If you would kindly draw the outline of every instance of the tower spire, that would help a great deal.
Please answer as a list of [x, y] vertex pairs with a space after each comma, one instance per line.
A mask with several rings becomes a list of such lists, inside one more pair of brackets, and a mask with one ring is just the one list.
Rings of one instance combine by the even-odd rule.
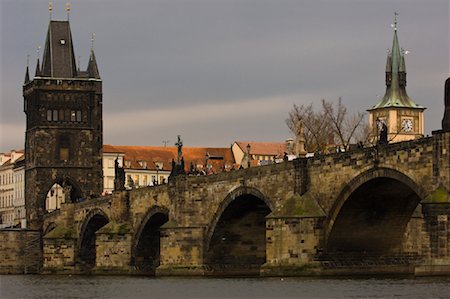
[[41, 47], [39, 44], [37, 47], [36, 53], [37, 51], [37, 61], [35, 74], [36, 78], [37, 76], [41, 76], [40, 61], [39, 59], [40, 55], [40, 51]]
[[28, 84], [26, 83], [30, 82], [29, 71], [29, 56], [31, 55], [27, 55], [27, 64], [25, 77], [24, 84]]
[[90, 54], [87, 71], [90, 78], [93, 78], [100, 79], [100, 77], [96, 60], [94, 50], [94, 46], [95, 34], [94, 31], [91, 35], [91, 47]]
[[393, 34], [392, 47], [387, 53], [386, 68], [386, 90], [385, 94], [379, 103], [370, 109], [373, 109], [391, 107], [396, 107], [423, 108], [412, 101], [407, 94], [406, 89], [406, 68], [404, 55], [409, 52], [400, 48], [398, 37], [398, 13], [394, 12], [394, 23], [390, 25], [394, 30]]

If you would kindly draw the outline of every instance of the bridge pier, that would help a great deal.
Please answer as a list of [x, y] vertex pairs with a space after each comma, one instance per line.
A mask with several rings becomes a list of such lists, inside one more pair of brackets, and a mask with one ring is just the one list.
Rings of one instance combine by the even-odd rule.
[[161, 246], [160, 255], [160, 266], [156, 270], [156, 276], [204, 276], [206, 273], [204, 262], [204, 244], [205, 228], [202, 226], [185, 227], [179, 226], [173, 221], [169, 221], [161, 227], [160, 241]]
[[132, 243], [132, 235], [131, 231], [126, 223], [117, 223], [111, 222], [106, 225], [96, 232], [96, 238], [95, 243], [96, 251], [95, 266], [92, 270], [93, 273], [100, 274], [134, 274], [136, 269], [133, 268], [131, 264], [132, 257], [131, 253]]
[[433, 194], [429, 196], [423, 204], [423, 211], [426, 223], [425, 228], [428, 235], [430, 247], [427, 258], [423, 265], [416, 267], [415, 272], [416, 275], [450, 275], [450, 195], [443, 187], [439, 187]]
[[325, 218], [325, 214], [314, 199], [307, 193], [302, 196], [296, 194], [287, 200], [281, 207], [266, 217], [266, 262], [261, 268], [260, 274], [263, 276], [283, 276], [314, 275], [318, 273], [320, 265], [314, 260], [323, 237], [323, 222]]

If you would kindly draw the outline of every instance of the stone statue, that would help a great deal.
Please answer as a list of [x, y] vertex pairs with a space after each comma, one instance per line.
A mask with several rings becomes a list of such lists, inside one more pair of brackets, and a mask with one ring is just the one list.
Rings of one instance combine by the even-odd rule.
[[388, 130], [387, 125], [383, 122], [382, 121], [381, 128], [381, 129], [379, 133], [379, 139], [378, 144], [382, 145], [387, 144], [388, 144]]
[[181, 160], [182, 153], [182, 149], [183, 143], [180, 137], [180, 135], [178, 135], [178, 139], [177, 143], [174, 144], [177, 146], [178, 152], [177, 164], [180, 164]]
[[115, 160], [115, 170], [114, 187], [114, 191], [121, 191], [125, 190], [125, 172], [123, 167], [119, 167], [118, 156], [117, 157]]
[[444, 95], [444, 99], [445, 107], [444, 116], [442, 122], [442, 130], [445, 132], [450, 132], [450, 78], [448, 78], [445, 83]]
[[303, 120], [301, 120], [297, 123], [296, 128], [296, 137], [295, 148], [294, 152], [296, 156], [301, 157], [305, 157], [307, 153], [307, 152], [305, 148], [305, 136], [304, 125]]

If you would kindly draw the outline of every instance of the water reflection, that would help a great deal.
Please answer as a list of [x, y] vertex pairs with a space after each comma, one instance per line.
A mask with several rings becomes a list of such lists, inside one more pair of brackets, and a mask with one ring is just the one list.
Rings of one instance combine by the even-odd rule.
[[192, 278], [158, 278], [123, 276], [55, 276], [29, 275], [25, 276], [7, 275], [0, 276], [0, 295], [1, 299], [12, 298], [145, 298], [448, 298], [450, 294], [450, 277], [410, 278], [327, 278], [244, 278], [240, 279]]

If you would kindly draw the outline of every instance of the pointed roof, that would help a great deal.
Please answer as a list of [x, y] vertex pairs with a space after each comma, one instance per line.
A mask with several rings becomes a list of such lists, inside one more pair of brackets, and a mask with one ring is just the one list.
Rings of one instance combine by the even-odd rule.
[[30, 82], [29, 69], [28, 65], [26, 68], [26, 72], [24, 82], [24, 84], [26, 84]]
[[391, 51], [388, 53], [386, 65], [386, 90], [385, 94], [379, 103], [378, 103], [367, 111], [383, 108], [394, 107], [401, 107], [421, 109], [425, 109], [425, 107], [419, 105], [410, 99], [406, 91], [406, 71], [404, 53], [400, 49], [397, 33], [397, 23], [395, 22], [393, 41]]
[[41, 75], [45, 77], [64, 78], [73, 78], [77, 76], [76, 64], [69, 21], [50, 20], [44, 52]]
[[35, 75], [35, 77], [41, 76], [40, 62], [38, 57], [37, 61]]
[[94, 51], [92, 47], [91, 50], [87, 71], [89, 75], [89, 78], [93, 78], [100, 79], [100, 77], [98, 69]]

